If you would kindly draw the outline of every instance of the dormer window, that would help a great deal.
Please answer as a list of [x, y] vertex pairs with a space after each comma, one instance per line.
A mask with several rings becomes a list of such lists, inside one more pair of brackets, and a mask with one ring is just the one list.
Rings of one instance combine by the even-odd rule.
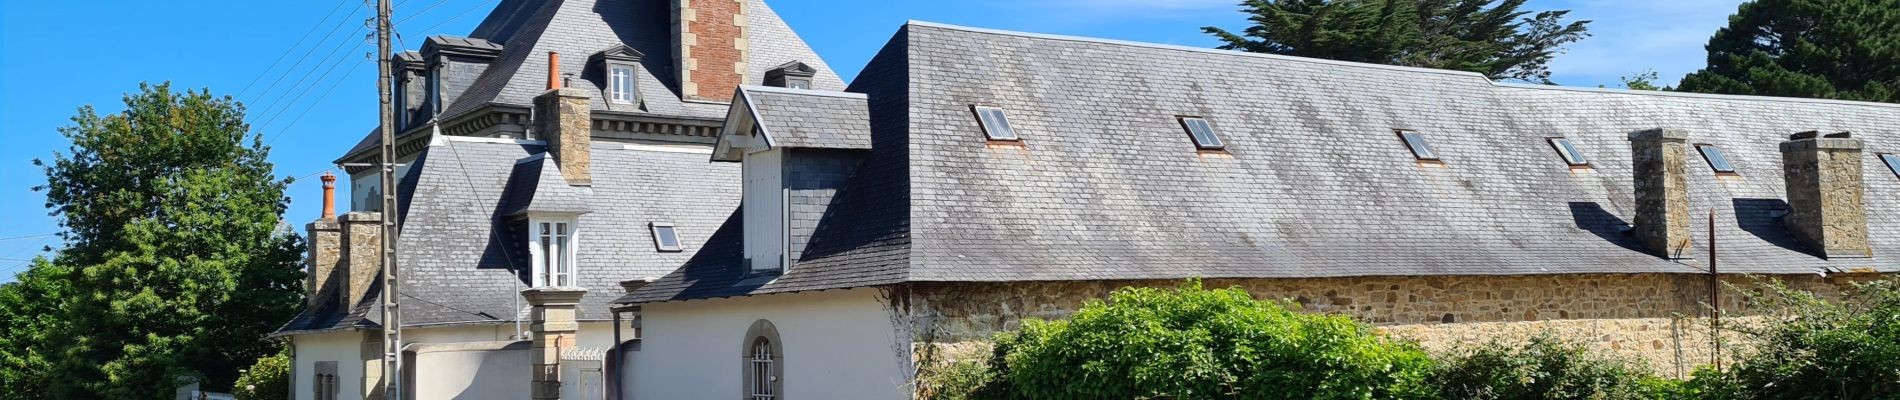
[[1214, 150], [1223, 148], [1224, 144], [1215, 133], [1210, 123], [1205, 119], [1197, 117], [1181, 117], [1180, 121], [1189, 136], [1199, 149], [1210, 150]]
[[1720, 148], [1712, 144], [1697, 144], [1695, 146], [1715, 172], [1729, 174], [1736, 173], [1736, 169], [1728, 159]]
[[766, 72], [763, 83], [767, 86], [771, 86], [798, 89], [811, 89], [813, 77], [816, 73], [816, 69], [798, 61], [793, 61], [774, 67]]
[[529, 246], [533, 264], [533, 272], [532, 285], [536, 287], [555, 286], [576, 286], [575, 239], [579, 231], [573, 218], [530, 218], [531, 233]]
[[670, 223], [655, 222], [650, 224], [650, 229], [653, 236], [657, 251], [664, 252], [678, 252], [682, 251], [682, 247], [674, 225]]
[[616, 45], [590, 56], [587, 71], [583, 73], [585, 78], [601, 84], [603, 98], [607, 99], [610, 108], [615, 105], [640, 106], [641, 100], [638, 84], [638, 69], [644, 54], [625, 45]]
[[1436, 161], [1441, 160], [1435, 151], [1421, 134], [1415, 131], [1409, 130], [1397, 130], [1396, 133], [1408, 147], [1418, 160], [1423, 161]]
[[1009, 123], [1003, 109], [995, 107], [983, 106], [972, 106], [973, 111], [977, 116], [981, 127], [987, 139], [994, 141], [1016, 141], [1020, 140]]
[[1547, 139], [1549, 143], [1559, 154], [1562, 159], [1569, 165], [1575, 167], [1588, 166], [1590, 163], [1574, 145], [1569, 139], [1560, 137]]

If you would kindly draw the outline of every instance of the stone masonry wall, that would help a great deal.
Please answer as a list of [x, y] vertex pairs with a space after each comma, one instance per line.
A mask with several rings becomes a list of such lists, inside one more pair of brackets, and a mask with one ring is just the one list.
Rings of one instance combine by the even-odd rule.
[[[1492, 340], [1519, 340], [1546, 331], [1628, 358], [1643, 361], [1659, 373], [1673, 376], [1709, 362], [1713, 347], [1708, 328], [1708, 276], [1702, 275], [1648, 274], [1597, 274], [1585, 275], [1377, 277], [1297, 279], [1205, 279], [1206, 288], [1240, 287], [1260, 299], [1293, 301], [1308, 311], [1349, 315], [1391, 333], [1416, 340], [1430, 350], [1442, 351]], [[952, 347], [953, 357], [979, 356], [989, 334], [1019, 327], [1023, 318], [1065, 319], [1086, 301], [1101, 298], [1121, 287], [1175, 287], [1180, 281], [1097, 281], [1093, 282], [915, 283], [910, 288], [910, 308], [919, 340]], [[1815, 276], [1780, 277], [1791, 287], [1837, 299], [1850, 282], [1871, 279], [1875, 275], [1837, 275], [1828, 279]], [[1749, 305], [1748, 297], [1725, 285], [1721, 299], [1728, 324], [1748, 323]], [[1723, 280], [1737, 288], [1753, 287], [1753, 277], [1729, 276]]]

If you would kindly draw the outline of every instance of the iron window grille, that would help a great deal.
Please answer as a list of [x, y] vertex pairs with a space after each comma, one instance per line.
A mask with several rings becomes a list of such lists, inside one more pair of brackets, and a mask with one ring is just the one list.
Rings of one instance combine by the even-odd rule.
[[769, 339], [761, 337], [754, 340], [749, 362], [753, 379], [749, 384], [750, 390], [749, 400], [771, 400], [776, 398], [774, 391], [774, 382], [779, 378], [774, 373], [774, 365], [773, 355]]

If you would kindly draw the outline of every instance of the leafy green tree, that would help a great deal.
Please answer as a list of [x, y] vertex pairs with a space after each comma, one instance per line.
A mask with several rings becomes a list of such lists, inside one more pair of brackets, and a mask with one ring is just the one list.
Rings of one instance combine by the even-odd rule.
[[1068, 320], [1046, 322], [1028, 319], [1019, 333], [997, 335], [991, 365], [990, 383], [973, 398], [1080, 399], [1197, 398], [1302, 399], [1430, 398], [1431, 359], [1414, 344], [1386, 339], [1372, 328], [1345, 317], [1299, 313], [1278, 302], [1257, 301], [1240, 289], [1205, 290], [1198, 281], [1172, 291], [1147, 288], [1118, 290], [1106, 301], [1090, 301]]
[[1225, 41], [1224, 49], [1351, 61], [1479, 72], [1493, 79], [1550, 83], [1548, 63], [1566, 45], [1589, 36], [1586, 21], [1564, 22], [1569, 10], [1532, 12], [1519, 10], [1527, 0], [1246, 0], [1241, 5], [1254, 24], [1238, 34], [1216, 27], [1206, 27], [1202, 30]]
[[288, 400], [290, 392], [290, 368], [291, 358], [288, 351], [281, 351], [276, 354], [259, 359], [238, 378], [233, 392], [238, 400]]
[[1717, 31], [1706, 46], [1709, 54], [1707, 67], [1685, 77], [1680, 86], [1683, 91], [1713, 93], [1839, 99], [1884, 102], [1900, 102], [1900, 0], [1761, 0], [1743, 3], [1726, 28]]
[[53, 335], [58, 353], [51, 355], [52, 397], [115, 399], [167, 397], [182, 377], [198, 378], [209, 389], [229, 388], [240, 370], [273, 350], [263, 337], [294, 314], [299, 299], [301, 240], [278, 227], [289, 199], [284, 195], [289, 180], [274, 177], [261, 137], [247, 133], [243, 106], [229, 97], [214, 97], [207, 91], [174, 92], [169, 84], [141, 85], [140, 92], [126, 95], [124, 112], [101, 116], [89, 106], [81, 108], [72, 125], [59, 130], [73, 143], [68, 154], [56, 154], [51, 162], [34, 161], [46, 172], [47, 206], [66, 230], [66, 244], [51, 263], [69, 268], [70, 294], [60, 300], [64, 320]]
[[15, 281], [0, 286], [0, 400], [24, 400], [49, 398], [48, 390], [57, 379], [51, 374], [51, 357], [64, 343], [55, 336], [63, 324], [62, 300], [68, 298], [71, 292], [68, 281], [71, 270], [40, 257], [34, 259], [27, 270], [15, 276]]

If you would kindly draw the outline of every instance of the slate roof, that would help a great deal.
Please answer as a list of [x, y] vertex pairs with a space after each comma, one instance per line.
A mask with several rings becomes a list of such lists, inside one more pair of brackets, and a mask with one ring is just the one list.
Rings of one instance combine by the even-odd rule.
[[[443, 40], [463, 40], [501, 45], [501, 52], [475, 81], [436, 117], [445, 121], [473, 112], [492, 104], [531, 107], [533, 98], [545, 92], [548, 52], [561, 52], [562, 71], [581, 73], [591, 55], [623, 44], [644, 54], [635, 79], [645, 109], [607, 103], [604, 96], [593, 96], [591, 108], [596, 111], [712, 120], [725, 116], [726, 104], [684, 101], [680, 97], [672, 52], [671, 0], [506, 0], [499, 5], [465, 38], [439, 37]], [[812, 89], [842, 91], [844, 83], [763, 0], [748, 0], [748, 82], [761, 84], [766, 71], [776, 66], [798, 60], [817, 69]], [[372, 133], [345, 155], [369, 150], [381, 141]], [[575, 79], [570, 83], [598, 93], [604, 89], [589, 79]]]
[[559, 213], [582, 214], [592, 212], [592, 208], [582, 201], [574, 188], [567, 184], [558, 166], [545, 152], [517, 161], [509, 178], [503, 205], [497, 213], [505, 217], [525, 215], [529, 213]]
[[[1704, 273], [1707, 236], [1703, 214], [1714, 212], [1724, 273], [1815, 274], [1854, 270], [1900, 271], [1900, 180], [1880, 165], [1875, 154], [1900, 152], [1900, 105], [1814, 100], [1564, 88], [1494, 83], [1477, 74], [915, 23], [906, 25], [847, 90], [869, 94], [874, 150], [839, 197], [812, 241], [815, 248], [775, 282], [735, 286], [733, 257], [707, 254], [618, 302], [632, 303], [850, 287], [909, 281], [1041, 281], [1064, 280], [1606, 273]], [[1790, 133], [1851, 131], [1866, 143], [1865, 198], [1875, 259], [1829, 261], [1809, 254], [1770, 214], [1786, 207], [1778, 144]], [[1621, 230], [1633, 217], [1633, 185], [1628, 132], [1662, 127], [1688, 129], [1691, 142], [1721, 145], [1741, 175], [1720, 179], [1691, 151], [1689, 174], [1695, 241], [1689, 260], [1673, 261], [1648, 255]], [[989, 146], [968, 108], [975, 103], [1006, 108], [1023, 146]], [[1182, 132], [1179, 116], [1207, 117], [1227, 144], [1225, 154], [1202, 154]], [[1392, 131], [1412, 128], [1429, 138], [1445, 166], [1421, 166]], [[1591, 171], [1572, 172], [1545, 139], [1568, 136], [1594, 163]]]
[[775, 146], [797, 148], [871, 149], [869, 115], [864, 96], [858, 93], [790, 89], [759, 86], [749, 86], [739, 89]]
[[[581, 320], [609, 320], [608, 302], [622, 293], [619, 281], [664, 275], [693, 256], [738, 205], [740, 194], [739, 164], [707, 162], [710, 151], [705, 145], [655, 146], [596, 142], [592, 148], [593, 184], [589, 188], [567, 187], [555, 168], [533, 168], [534, 161], [518, 162], [545, 153], [545, 146], [537, 141], [508, 141], [446, 137], [424, 150], [411, 172], [413, 200], [404, 217], [399, 255], [405, 283], [402, 302], [405, 326], [508, 323], [526, 312], [526, 301], [516, 302], [519, 290], [530, 286], [529, 267], [506, 227], [506, 208], [522, 197], [515, 191], [534, 181], [534, 202], [541, 202], [549, 189], [567, 189], [590, 213], [580, 215], [575, 226], [584, 235], [577, 246], [576, 269], [580, 285], [590, 290], [580, 306]], [[307, 312], [278, 334], [376, 326], [380, 290], [372, 288], [374, 294], [349, 313], [333, 308]], [[655, 221], [674, 223], [683, 248], [680, 253], [657, 251], [648, 224]]]

